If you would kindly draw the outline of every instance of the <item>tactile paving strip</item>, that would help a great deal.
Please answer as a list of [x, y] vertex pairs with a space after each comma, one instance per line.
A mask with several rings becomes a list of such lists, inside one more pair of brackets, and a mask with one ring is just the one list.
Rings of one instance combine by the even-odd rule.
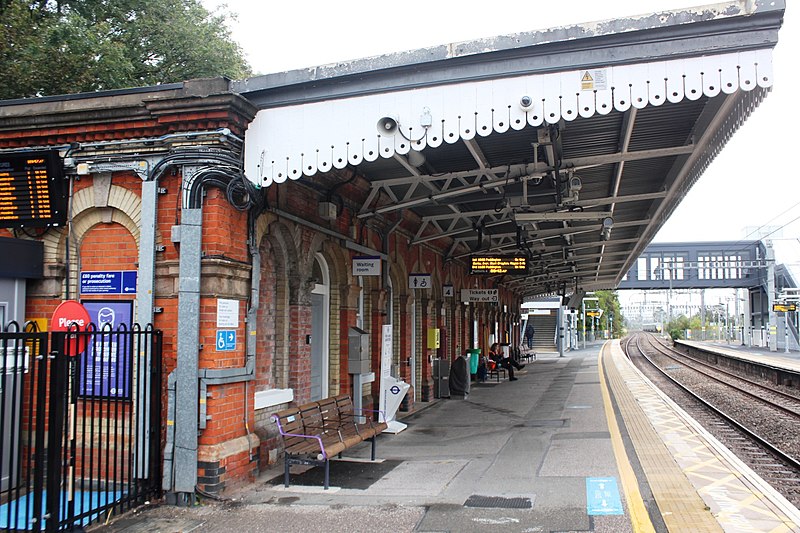
[[[678, 465], [725, 531], [800, 532], [800, 512], [773, 489], [659, 390], [636, 369], [632, 365], [615, 342], [610, 351], [612, 360], [619, 374]], [[670, 500], [679, 500], [668, 496], [658, 503], [662, 513], [673, 513], [669, 508]], [[637, 455], [644, 453], [637, 448]]]

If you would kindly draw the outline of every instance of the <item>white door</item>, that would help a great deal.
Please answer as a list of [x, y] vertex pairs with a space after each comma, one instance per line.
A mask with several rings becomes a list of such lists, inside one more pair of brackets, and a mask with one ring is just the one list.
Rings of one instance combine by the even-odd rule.
[[312, 310], [311, 333], [311, 373], [310, 377], [311, 395], [311, 400], [315, 401], [327, 397], [329, 392], [328, 381], [329, 353], [329, 329], [330, 325], [329, 314], [329, 290], [330, 282], [327, 264], [321, 254], [316, 254], [313, 273], [317, 282], [312, 292], [311, 298]]

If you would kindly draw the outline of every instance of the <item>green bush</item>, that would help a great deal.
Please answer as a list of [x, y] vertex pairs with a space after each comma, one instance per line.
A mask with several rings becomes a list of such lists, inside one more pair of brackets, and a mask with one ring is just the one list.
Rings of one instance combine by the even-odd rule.
[[681, 339], [684, 339], [684, 330], [678, 329], [679, 328], [674, 328], [669, 330], [669, 334], [671, 338], [673, 341]]

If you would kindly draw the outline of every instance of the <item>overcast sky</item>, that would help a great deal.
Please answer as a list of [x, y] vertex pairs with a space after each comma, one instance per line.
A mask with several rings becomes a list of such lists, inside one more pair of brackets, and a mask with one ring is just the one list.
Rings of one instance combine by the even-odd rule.
[[[377, 2], [373, 0], [258, 2], [251, 0], [202, 0], [209, 10], [226, 3], [228, 12], [238, 13], [238, 20], [231, 25], [233, 37], [242, 47], [255, 73], [264, 74], [473, 39], [699, 5], [702, 1], [670, 0], [617, 0], [610, 2], [579, 0], [562, 0], [550, 3], [495, 0], [483, 4], [438, 0], [423, 2]], [[772, 92], [733, 138], [690, 192], [657, 236], [656, 241], [738, 240], [757, 237], [748, 233], [759, 226], [785, 227], [772, 235], [778, 261], [790, 265], [798, 281], [800, 270], [800, 189], [797, 166], [782, 156], [794, 153], [800, 114], [797, 103], [790, 99], [791, 92], [800, 86], [797, 62], [791, 63], [790, 50], [800, 51], [798, 16], [789, 6], [780, 35], [780, 41], [774, 53], [774, 87]]]

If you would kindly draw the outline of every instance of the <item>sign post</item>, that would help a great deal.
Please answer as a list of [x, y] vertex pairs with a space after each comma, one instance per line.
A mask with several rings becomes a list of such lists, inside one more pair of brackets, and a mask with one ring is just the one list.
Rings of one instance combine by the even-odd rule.
[[392, 324], [382, 325], [381, 363], [380, 374], [380, 385], [379, 410], [383, 412], [388, 426], [384, 432], [396, 434], [407, 428], [407, 424], [395, 420], [396, 413], [403, 398], [411, 386], [401, 380], [391, 376], [393, 341]]

